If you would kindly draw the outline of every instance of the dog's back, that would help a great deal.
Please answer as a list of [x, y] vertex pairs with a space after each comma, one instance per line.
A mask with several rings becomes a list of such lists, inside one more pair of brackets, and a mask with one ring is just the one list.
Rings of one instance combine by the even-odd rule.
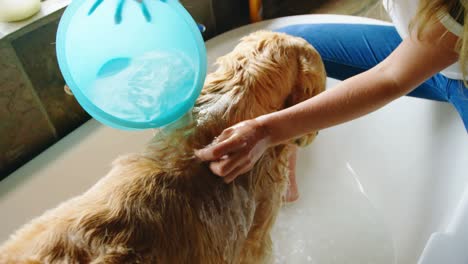
[[[168, 134], [163, 131], [157, 134], [144, 153], [126, 156], [115, 161], [112, 170], [86, 193], [59, 206], [24, 227], [9, 241], [0, 248], [0, 263], [201, 263], [205, 264], [234, 263], [263, 263], [268, 261], [271, 244], [269, 234], [281, 202], [281, 197], [287, 182], [284, 172], [286, 146], [279, 146], [268, 150], [249, 173], [238, 178], [234, 183], [227, 185], [194, 157], [193, 151], [206, 145], [224, 129], [240, 121], [278, 110], [306, 99], [324, 90], [325, 75], [322, 63], [316, 51], [302, 39], [269, 32], [259, 32], [248, 37], [231, 53], [219, 60], [219, 69], [208, 77], [205, 87], [192, 114], [195, 121], [186, 127], [175, 130]], [[310, 142], [312, 135], [304, 138], [303, 142]]]
[[0, 249], [0, 263], [196, 263], [235, 263], [251, 225], [255, 208], [255, 200], [250, 190], [245, 189], [248, 184], [237, 183], [232, 185], [227, 185], [212, 175], [205, 166], [198, 166], [189, 172], [178, 174], [164, 172], [153, 160], [141, 155], [129, 155], [116, 161], [111, 172], [96, 185], [83, 195], [67, 202], [37, 219], [21, 229], [14, 237]]

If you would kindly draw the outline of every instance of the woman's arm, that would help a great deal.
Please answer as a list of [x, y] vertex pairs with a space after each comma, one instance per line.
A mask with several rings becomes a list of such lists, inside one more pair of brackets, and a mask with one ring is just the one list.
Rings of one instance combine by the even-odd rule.
[[[260, 124], [270, 131], [272, 144], [276, 144], [286, 140], [300, 136], [309, 132], [329, 127], [346, 122], [367, 114], [380, 108], [392, 101], [408, 93], [427, 79], [458, 60], [458, 55], [454, 50], [457, 39], [455, 35], [448, 33], [444, 35], [445, 29], [442, 25], [436, 24], [418, 40], [414, 37], [405, 39], [389, 57], [371, 69], [361, 74], [357, 75], [342, 82], [335, 87], [315, 97], [282, 111], [257, 118]], [[441, 35], [445, 36], [439, 41], [438, 40]]]
[[251, 169], [258, 159], [268, 147], [299, 137], [305, 134], [352, 120], [376, 110], [387, 104], [393, 100], [406, 94], [430, 77], [458, 60], [458, 55], [454, 50], [457, 41], [457, 37], [445, 29], [441, 24], [437, 23], [427, 28], [422, 34], [420, 40], [415, 37], [405, 39], [394, 51], [390, 56], [370, 70], [343, 81], [333, 89], [327, 90], [319, 95], [284, 110], [262, 116], [252, 120], [245, 121], [225, 130], [212, 145], [195, 153], [201, 160], [212, 161], [210, 167], [215, 174], [225, 177], [225, 182], [230, 182], [239, 175]]

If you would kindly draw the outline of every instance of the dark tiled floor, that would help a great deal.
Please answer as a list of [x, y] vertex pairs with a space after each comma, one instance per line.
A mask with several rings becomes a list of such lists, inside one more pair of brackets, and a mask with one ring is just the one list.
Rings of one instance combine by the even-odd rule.
[[382, 0], [306, 0], [264, 0], [265, 7], [264, 12], [265, 18], [271, 18], [275, 17], [293, 15], [313, 13], [334, 14], [341, 14], [361, 16], [385, 20], [389, 20], [382, 6]]
[[387, 14], [382, 5], [382, 0], [330, 0], [325, 3], [319, 7], [311, 10], [311, 13], [322, 13], [339, 14], [343, 14], [367, 17], [389, 21], [389, 18]]

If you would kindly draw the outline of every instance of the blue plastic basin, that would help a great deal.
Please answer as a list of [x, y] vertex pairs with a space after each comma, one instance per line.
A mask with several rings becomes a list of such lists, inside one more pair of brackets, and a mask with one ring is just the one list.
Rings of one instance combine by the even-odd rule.
[[81, 105], [92, 117], [105, 124], [119, 129], [142, 129], [160, 127], [175, 121], [192, 108], [203, 86], [207, 67], [206, 51], [202, 36], [196, 23], [182, 5], [177, 0], [143, 0], [142, 3], [134, 0], [104, 0], [94, 9], [97, 0], [74, 0], [67, 8], [60, 22], [57, 35], [57, 54], [59, 65], [66, 82]]

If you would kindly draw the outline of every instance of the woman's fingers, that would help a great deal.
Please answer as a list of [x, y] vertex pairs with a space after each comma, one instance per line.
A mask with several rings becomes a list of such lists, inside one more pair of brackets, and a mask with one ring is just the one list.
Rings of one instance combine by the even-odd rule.
[[195, 151], [195, 155], [199, 158], [204, 161], [212, 161], [217, 160], [225, 156], [246, 146], [246, 143], [242, 141], [239, 137], [230, 137], [230, 138], [215, 144], [199, 150]]
[[234, 169], [230, 174], [225, 177], [224, 178], [225, 183], [230, 183], [235, 180], [238, 176], [247, 172], [252, 169], [251, 163], [247, 160], [248, 161], [244, 161], [244, 163], [240, 166]]
[[245, 163], [246, 157], [247, 156], [243, 153], [237, 153], [233, 155], [217, 161], [211, 162], [210, 167], [211, 171], [215, 174], [219, 176], [224, 177], [228, 175], [232, 172], [239, 166]]
[[255, 163], [269, 146], [268, 137], [268, 132], [263, 128], [259, 124], [256, 120], [247, 120], [233, 126], [224, 130], [218, 138], [214, 140], [212, 144], [202, 149], [194, 151], [196, 156], [203, 161], [211, 161], [210, 168], [214, 174], [224, 177], [225, 182], [231, 182], [239, 175], [245, 173], [251, 169]]
[[224, 156], [241, 149], [247, 146], [248, 142], [247, 138], [252, 138], [253, 134], [255, 134], [255, 130], [248, 125], [250, 121], [245, 121], [237, 124], [226, 129], [208, 146], [203, 149], [195, 151], [195, 155], [199, 158], [204, 161], [214, 161], [219, 159]]

